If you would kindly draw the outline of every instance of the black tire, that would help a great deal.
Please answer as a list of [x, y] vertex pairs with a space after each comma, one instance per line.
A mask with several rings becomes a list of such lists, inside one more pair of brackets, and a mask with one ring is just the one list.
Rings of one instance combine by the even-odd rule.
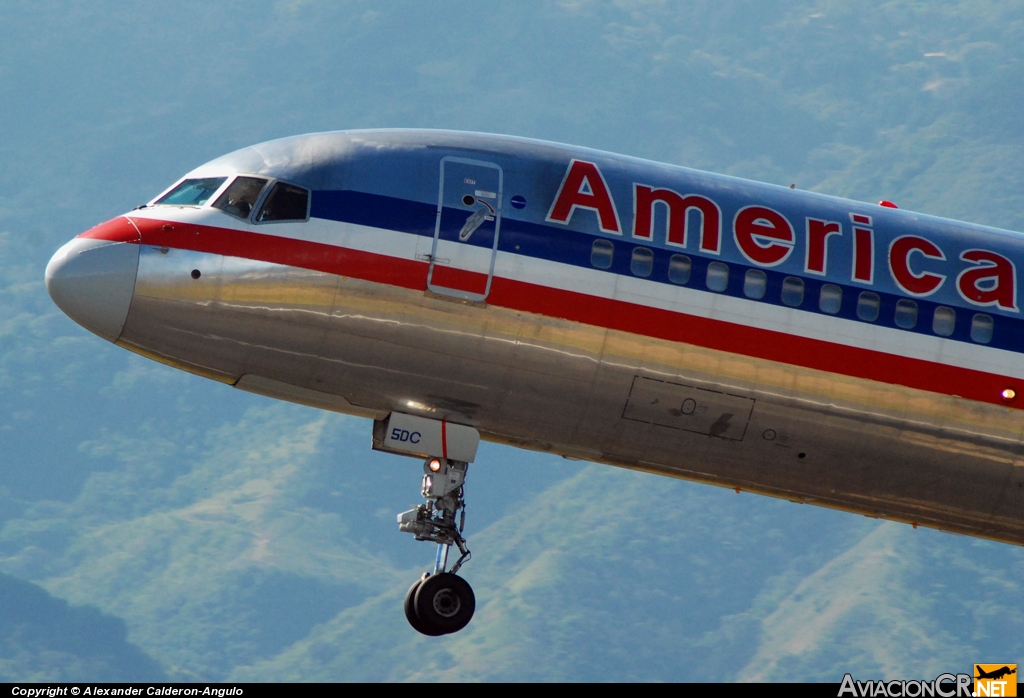
[[441, 636], [445, 631], [433, 630], [421, 621], [417, 615], [414, 606], [416, 593], [425, 579], [417, 579], [409, 589], [405, 597], [404, 604], [404, 609], [407, 620], [414, 630], [422, 634], [429, 636]]
[[475, 610], [475, 596], [469, 584], [459, 576], [449, 573], [435, 574], [422, 581], [414, 593], [413, 607], [418, 618], [424, 626], [439, 630], [441, 634], [453, 633], [462, 629], [470, 622]]

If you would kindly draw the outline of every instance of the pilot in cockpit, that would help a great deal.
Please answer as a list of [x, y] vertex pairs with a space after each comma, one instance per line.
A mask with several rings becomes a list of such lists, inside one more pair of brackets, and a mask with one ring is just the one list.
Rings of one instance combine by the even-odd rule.
[[239, 176], [232, 183], [216, 201], [213, 206], [239, 218], [248, 218], [250, 213], [267, 181], [261, 178]]

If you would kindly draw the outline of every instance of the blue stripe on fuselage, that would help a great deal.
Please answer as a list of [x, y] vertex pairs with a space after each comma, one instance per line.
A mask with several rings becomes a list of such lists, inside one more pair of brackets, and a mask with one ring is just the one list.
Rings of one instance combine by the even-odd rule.
[[[565, 228], [526, 222], [507, 217], [507, 212], [502, 216], [498, 249], [504, 252], [591, 269], [592, 242], [598, 238], [610, 241], [615, 248], [612, 266], [605, 272], [631, 277], [631, 260], [634, 248], [647, 248], [654, 254], [654, 269], [646, 281], [674, 285], [668, 278], [669, 261], [673, 255], [684, 254], [691, 260], [692, 267], [689, 281], [684, 287], [714, 293], [704, 287], [708, 264], [718, 261], [729, 267], [729, 284], [722, 294], [758, 303], [787, 307], [781, 300], [783, 280], [790, 275], [800, 278], [805, 286], [803, 303], [795, 309], [825, 315], [817, 306], [821, 285], [829, 284], [841, 287], [843, 294], [839, 312], [831, 316], [858, 322], [857, 305], [859, 293], [868, 290], [882, 298], [878, 320], [870, 324], [896, 328], [895, 315], [897, 302], [906, 298], [914, 301], [918, 308], [918, 322], [913, 329], [897, 328], [903, 331], [933, 336], [932, 320], [935, 309], [945, 304], [883, 292], [875, 288], [845, 284], [829, 278], [810, 277], [747, 265], [725, 258], [701, 256], [688, 249], [670, 250], [650, 244], [636, 244], [631, 238], [590, 235]], [[435, 233], [437, 205], [354, 191], [315, 191], [311, 205], [311, 217], [398, 231], [432, 238]], [[995, 321], [992, 341], [984, 346], [1024, 353], [1024, 320], [961, 306], [952, 306], [957, 313], [954, 333], [945, 339], [975, 344], [970, 338], [972, 318], [977, 313], [989, 314]], [[748, 269], [758, 269], [767, 275], [767, 289], [762, 300], [750, 300], [743, 294], [744, 277]], [[490, 241], [472, 239], [466, 243], [490, 248]]]

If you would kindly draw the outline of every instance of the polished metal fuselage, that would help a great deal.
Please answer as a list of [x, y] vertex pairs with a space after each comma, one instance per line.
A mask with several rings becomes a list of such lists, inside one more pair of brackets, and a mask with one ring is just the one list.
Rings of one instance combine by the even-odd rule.
[[518, 311], [436, 295], [424, 288], [406, 288], [270, 263], [143, 244], [132, 305], [118, 344], [160, 361], [255, 392], [366, 417], [383, 417], [392, 410], [472, 425], [491, 441], [668, 475], [1002, 541], [1024, 544], [1024, 416], [1009, 408]]

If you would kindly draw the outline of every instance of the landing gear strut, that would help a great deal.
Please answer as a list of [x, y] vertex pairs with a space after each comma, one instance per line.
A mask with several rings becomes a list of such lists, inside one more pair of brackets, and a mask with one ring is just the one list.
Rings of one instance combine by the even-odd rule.
[[[404, 606], [406, 617], [413, 628], [424, 635], [437, 636], [457, 632], [469, 624], [475, 609], [475, 597], [469, 584], [455, 573], [472, 557], [462, 534], [465, 518], [464, 484], [468, 463], [441, 458], [430, 458], [425, 461], [421, 492], [427, 502], [398, 515], [399, 531], [412, 533], [417, 540], [433, 542], [438, 544], [433, 573], [426, 573], [412, 585], [406, 595]], [[461, 555], [450, 569], [446, 569], [451, 546], [456, 546]]]

